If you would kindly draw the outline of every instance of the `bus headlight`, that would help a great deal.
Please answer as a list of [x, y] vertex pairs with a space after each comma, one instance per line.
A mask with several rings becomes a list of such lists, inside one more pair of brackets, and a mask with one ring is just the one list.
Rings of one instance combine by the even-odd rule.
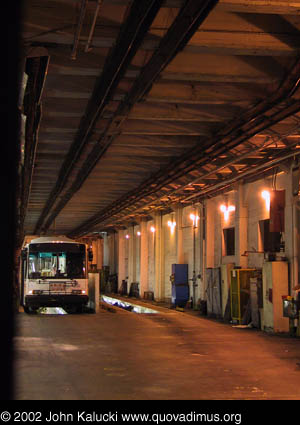
[[79, 290], [72, 290], [72, 294], [79, 295], [83, 293], [85, 293], [85, 291]]

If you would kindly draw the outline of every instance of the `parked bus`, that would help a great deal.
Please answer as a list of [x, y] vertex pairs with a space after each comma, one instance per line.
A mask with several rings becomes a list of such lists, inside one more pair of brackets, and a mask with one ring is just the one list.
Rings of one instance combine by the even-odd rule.
[[34, 313], [41, 307], [61, 307], [68, 311], [73, 311], [82, 312], [83, 306], [87, 304], [88, 300], [87, 250], [86, 244], [78, 243], [65, 237], [41, 237], [33, 240], [26, 245], [22, 251], [21, 284], [21, 303], [26, 313]]

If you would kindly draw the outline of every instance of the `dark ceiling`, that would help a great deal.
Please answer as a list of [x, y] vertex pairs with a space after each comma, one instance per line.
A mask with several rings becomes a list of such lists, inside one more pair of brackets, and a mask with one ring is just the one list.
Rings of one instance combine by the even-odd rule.
[[23, 182], [24, 234], [58, 233], [78, 237], [132, 223], [159, 210], [167, 211], [176, 203], [187, 205], [230, 188], [238, 181], [249, 181], [273, 172], [276, 167], [286, 165], [300, 154], [300, 95], [298, 89], [300, 74], [300, 1], [202, 0], [26, 0], [23, 17], [24, 69], [29, 76], [25, 93], [23, 111], [27, 118]]

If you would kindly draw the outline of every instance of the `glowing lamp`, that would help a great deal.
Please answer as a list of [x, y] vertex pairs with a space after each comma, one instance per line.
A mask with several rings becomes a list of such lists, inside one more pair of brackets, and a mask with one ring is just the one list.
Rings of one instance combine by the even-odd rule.
[[270, 208], [270, 192], [266, 190], [262, 191], [261, 195], [262, 197], [265, 201], [266, 208], [269, 212]]
[[155, 228], [156, 227], [152, 226], [151, 225], [150, 230], [153, 234], [155, 232]]
[[174, 233], [174, 229], [176, 225], [176, 222], [172, 221], [168, 221], [168, 226], [170, 227], [172, 235]]
[[193, 225], [196, 226], [197, 226], [197, 223], [199, 219], [199, 216], [192, 213], [190, 214], [190, 218], [193, 222]]
[[141, 232], [139, 231], [137, 231], [137, 236], [141, 236]]
[[226, 222], [229, 218], [229, 213], [235, 211], [235, 206], [230, 205], [230, 206], [227, 207], [226, 205], [222, 204], [220, 207], [221, 212], [224, 214], [224, 219]]
[[130, 235], [129, 237], [129, 234], [126, 234], [125, 238], [128, 239], [129, 239]]

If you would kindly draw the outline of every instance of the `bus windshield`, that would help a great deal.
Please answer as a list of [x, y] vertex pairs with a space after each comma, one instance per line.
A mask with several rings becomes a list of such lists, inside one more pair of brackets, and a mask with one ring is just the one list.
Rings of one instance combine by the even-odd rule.
[[29, 278], [67, 278], [71, 279], [76, 278], [86, 278], [86, 270], [85, 245], [81, 244], [61, 243], [41, 243], [39, 244], [30, 244], [29, 249], [29, 269], [28, 267]]

